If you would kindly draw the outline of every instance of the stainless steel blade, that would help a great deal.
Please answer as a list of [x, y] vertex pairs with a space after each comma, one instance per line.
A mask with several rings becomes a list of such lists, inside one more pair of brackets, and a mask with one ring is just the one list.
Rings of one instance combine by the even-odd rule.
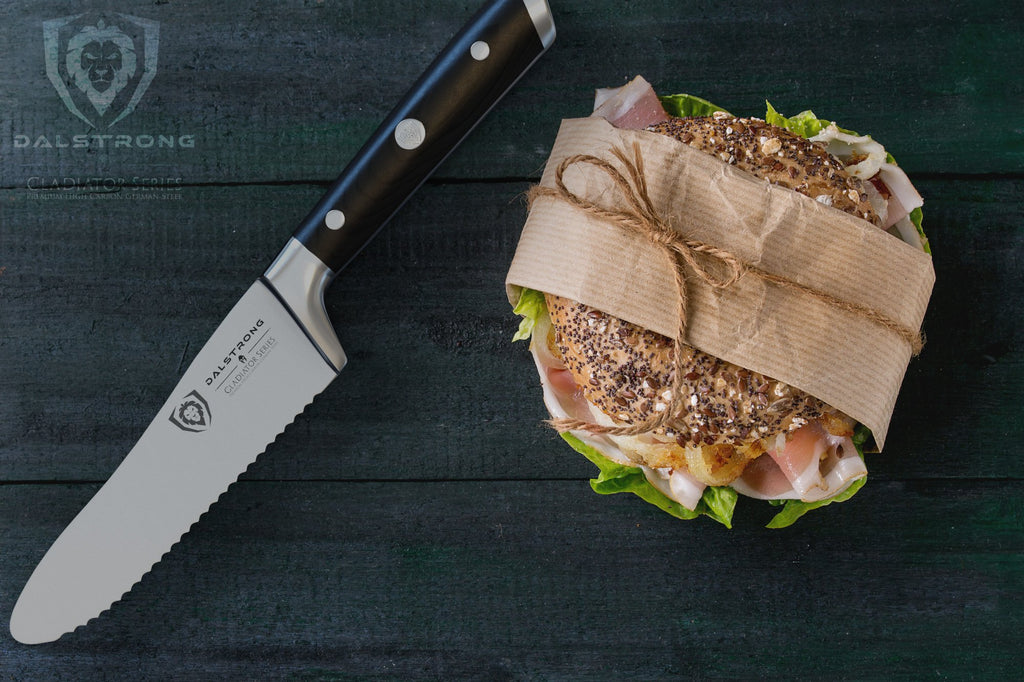
[[[14, 638], [23, 643], [50, 642], [106, 610], [143, 577], [295, 417], [337, 376], [337, 372], [266, 284], [259, 280], [250, 287], [195, 358], [169, 398], [130, 453], [98, 493], [63, 532], [34, 571], [15, 607], [10, 625]], [[340, 370], [345, 356], [332, 358]]]

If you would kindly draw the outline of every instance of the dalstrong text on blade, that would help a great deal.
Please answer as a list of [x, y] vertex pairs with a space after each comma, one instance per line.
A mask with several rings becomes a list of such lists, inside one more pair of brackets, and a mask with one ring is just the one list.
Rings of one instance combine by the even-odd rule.
[[254, 343], [249, 355], [239, 355], [238, 360], [239, 366], [228, 379], [224, 380], [218, 388], [226, 395], [231, 395], [245, 383], [259, 365], [277, 346], [277, 341], [274, 337], [269, 336], [269, 331]]
[[249, 343], [258, 336], [257, 343], [269, 332], [269, 329], [263, 331], [264, 321], [262, 318], [258, 318], [252, 325], [229, 350], [220, 364], [206, 377], [205, 382], [206, 386], [212, 386], [216, 380], [234, 364], [240, 359], [239, 356]]

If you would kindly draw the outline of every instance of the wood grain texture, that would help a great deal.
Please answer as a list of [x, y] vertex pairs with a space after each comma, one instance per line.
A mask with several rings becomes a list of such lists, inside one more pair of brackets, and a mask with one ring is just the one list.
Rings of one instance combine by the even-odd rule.
[[[886, 3], [693, 3], [552, 1], [560, 36], [552, 49], [328, 291], [327, 303], [351, 365], [144, 580], [110, 612], [54, 644], [25, 648], [0, 631], [0, 679], [428, 679], [1005, 678], [1019, 674], [1024, 582], [1024, 466], [1015, 454], [1024, 437], [1019, 394], [1024, 381], [1024, 187], [1020, 113], [1024, 108], [1024, 29], [999, 2]], [[522, 195], [539, 173], [561, 118], [586, 115], [594, 87], [620, 84], [639, 72], [664, 92], [693, 92], [744, 115], [763, 111], [765, 97], [786, 114], [807, 108], [880, 139], [909, 171], [922, 193], [938, 279], [924, 327], [929, 342], [906, 376], [884, 454], [869, 456], [870, 483], [849, 502], [811, 514], [786, 531], [766, 531], [770, 507], [743, 499], [732, 532], [708, 521], [679, 522], [630, 496], [597, 497], [585, 482], [596, 470], [544, 427], [537, 379], [524, 345], [509, 342], [517, 324], [501, 286], [526, 212]], [[109, 2], [103, 8], [161, 22], [159, 73], [137, 109], [110, 133], [196, 135], [194, 149], [77, 149], [16, 148], [14, 139], [88, 133], [62, 105], [44, 70], [41, 21], [82, 11], [79, 4], [50, 0], [0, 5], [0, 43], [6, 46], [0, 105], [0, 623], [45, 549], [116, 467], [215, 326], [378, 122], [478, 3], [452, 0], [433, 2]]]
[[[783, 3], [697, 1], [684, 8], [658, 0], [631, 2], [556, 2], [558, 45], [504, 101], [440, 173], [445, 177], [496, 178], [536, 174], [562, 118], [588, 114], [594, 88], [621, 84], [640, 72], [663, 91], [697, 93], [738, 114], [762, 115], [766, 97], [786, 114], [809, 108], [848, 127], [873, 134], [912, 172], [952, 171], [974, 173], [1019, 171], [1024, 157], [1017, 120], [1024, 101], [1024, 85], [1014, 76], [1024, 65], [1024, 26], [1007, 20], [1004, 2], [940, 3], [923, 12], [916, 6], [875, 0], [853, 4], [831, 0], [808, 7]], [[137, 0], [116, 3], [112, 10], [162, 22], [158, 74], [135, 113], [109, 132], [194, 134], [195, 148], [90, 154], [81, 149], [14, 149], [12, 135], [88, 133], [85, 124], [68, 115], [46, 78], [41, 41], [41, 20], [80, 12], [79, 6], [52, 0], [46, 3], [9, 3], [0, 8], [0, 38], [11, 54], [0, 103], [7, 112], [0, 137], [0, 176], [5, 187], [24, 187], [29, 177], [107, 175], [111, 167], [128, 177], [150, 177], [157, 168], [170, 170], [187, 183], [331, 180], [476, 5], [450, 0], [426, 4], [404, 0], [377, 2], [206, 3], [194, 0], [159, 3]]]
[[[593, 497], [582, 481], [452, 482], [437, 483], [238, 483], [166, 559], [111, 611], [56, 644], [12, 648], [5, 662], [14, 676], [77, 679], [84, 673], [136, 679], [227, 677], [338, 679], [353, 676], [510, 679], [573, 678], [833, 677], [919, 679], [922, 674], [956, 678], [1015, 675], [1020, 616], [1023, 491], [1020, 482], [882, 482], [868, 487], [836, 514], [820, 514], [781, 534], [759, 528], [767, 516], [754, 512], [726, 534], [706, 520], [684, 525], [630, 499]], [[6, 487], [0, 498], [0, 510], [21, 523], [4, 527], [4, 545], [17, 547], [16, 569], [0, 576], [5, 611], [36, 557], [97, 486]]]

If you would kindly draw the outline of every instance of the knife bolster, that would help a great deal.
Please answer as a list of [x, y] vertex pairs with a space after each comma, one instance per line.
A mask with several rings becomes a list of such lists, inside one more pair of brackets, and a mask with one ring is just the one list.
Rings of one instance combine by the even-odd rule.
[[285, 305], [329, 364], [339, 372], [348, 361], [327, 314], [324, 302], [324, 292], [336, 274], [300, 242], [292, 237], [263, 275], [262, 280]]

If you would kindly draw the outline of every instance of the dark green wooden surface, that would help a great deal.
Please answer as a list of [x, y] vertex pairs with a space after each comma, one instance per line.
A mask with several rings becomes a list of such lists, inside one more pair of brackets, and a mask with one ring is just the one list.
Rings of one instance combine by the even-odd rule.
[[[351, 365], [126, 599], [89, 626], [50, 645], [25, 648], [0, 632], [0, 679], [657, 678], [661, 677], [1004, 678], [1020, 673], [1024, 584], [1024, 465], [1016, 454], [1022, 438], [1024, 192], [1024, 26], [1006, 3], [864, 3], [554, 2], [559, 35], [554, 47], [331, 288], [327, 300]], [[507, 342], [515, 326], [501, 284], [526, 212], [521, 197], [542, 166], [560, 118], [586, 114], [592, 88], [621, 83], [638, 72], [667, 92], [694, 91], [738, 113], [761, 113], [765, 97], [787, 114], [806, 108], [880, 139], [911, 173], [922, 193], [938, 278], [925, 326], [929, 345], [908, 371], [885, 453], [868, 458], [871, 481], [852, 501], [811, 514], [787, 531], [767, 531], [768, 508], [743, 499], [732, 532], [704, 520], [681, 523], [632, 498], [595, 496], [586, 482], [593, 469], [543, 428], [538, 386], [524, 348]], [[62, 105], [44, 73], [41, 21], [82, 11], [70, 2], [7, 3], [0, 7], [0, 45], [4, 45], [0, 116], [0, 613], [5, 621], [24, 582], [53, 539], [116, 467], [214, 326], [424, 65], [477, 6], [475, 2], [140, 3], [101, 3], [101, 8], [161, 21], [159, 71], [138, 109], [111, 132], [195, 134], [196, 148], [165, 151], [14, 149], [13, 135], [87, 132]], [[158, 199], [29, 190], [30, 177], [180, 177], [183, 186]]]

